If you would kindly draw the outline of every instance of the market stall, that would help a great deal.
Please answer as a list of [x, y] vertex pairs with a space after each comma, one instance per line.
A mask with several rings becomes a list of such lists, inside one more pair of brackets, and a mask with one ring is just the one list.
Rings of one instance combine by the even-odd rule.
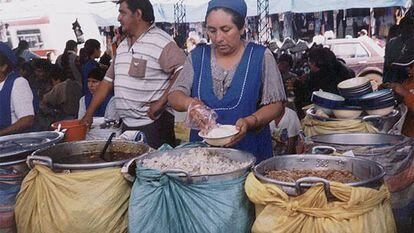
[[26, 159], [31, 170], [23, 181], [21, 190], [16, 201], [16, 220], [18, 232], [126, 232], [128, 222], [127, 217], [128, 202], [131, 190], [129, 183], [123, 178], [120, 167], [130, 159], [148, 152], [150, 147], [142, 143], [120, 140], [107, 141], [103, 140], [67, 142], [41, 149], [36, 151]]

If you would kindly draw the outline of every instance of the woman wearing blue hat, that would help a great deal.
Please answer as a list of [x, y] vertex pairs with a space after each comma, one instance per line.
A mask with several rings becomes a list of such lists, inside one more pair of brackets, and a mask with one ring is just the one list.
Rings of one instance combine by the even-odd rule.
[[[245, 0], [213, 0], [209, 2], [205, 22], [212, 45], [198, 45], [188, 57], [183, 69], [170, 91], [169, 102], [177, 111], [186, 111], [192, 104], [197, 103], [203, 104], [216, 111], [218, 115], [217, 123], [236, 125], [239, 131], [227, 146], [253, 153], [259, 161], [272, 156], [272, 148], [269, 122], [283, 113], [283, 103], [285, 96], [281, 76], [271, 52], [263, 46], [245, 41], [241, 38], [244, 33], [244, 27], [247, 8]], [[196, 111], [190, 111], [189, 117], [202, 128], [203, 124], [202, 116]], [[192, 130], [190, 134], [190, 141], [198, 141], [202, 139], [197, 136], [198, 131]]]
[[18, 75], [15, 70], [17, 59], [13, 51], [9, 48], [7, 44], [0, 42], [0, 136], [2, 136], [22, 132], [32, 127], [34, 116], [33, 99], [33, 95], [29, 85], [26, 79]]

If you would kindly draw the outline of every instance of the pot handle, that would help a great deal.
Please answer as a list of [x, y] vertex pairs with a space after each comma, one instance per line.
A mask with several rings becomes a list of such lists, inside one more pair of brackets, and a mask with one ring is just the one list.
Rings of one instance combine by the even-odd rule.
[[135, 158], [133, 159], [132, 159], [123, 165], [121, 169], [121, 173], [126, 180], [132, 183], [135, 181], [135, 177], [136, 161], [139, 158]]
[[145, 133], [141, 131], [138, 131], [134, 139], [134, 141], [144, 143], [146, 144], [147, 143], [147, 139]]
[[319, 182], [323, 183], [324, 187], [325, 193], [327, 196], [330, 192], [330, 184], [328, 180], [318, 177], [305, 177], [298, 179], [295, 183], [295, 187], [296, 191], [299, 195], [302, 194], [302, 189], [301, 184], [304, 183], [319, 183]]
[[[329, 146], [316, 146], [312, 148], [312, 152], [310, 153], [315, 154], [324, 154], [328, 155], [336, 153], [336, 148]], [[318, 153], [318, 150], [328, 150], [326, 149], [331, 150], [333, 151], [330, 153]]]
[[381, 116], [377, 115], [367, 115], [369, 116], [364, 116], [362, 119], [363, 121], [368, 122], [373, 124], [373, 126], [378, 128], [382, 124], [383, 120]]
[[169, 169], [171, 170], [166, 170], [161, 172], [161, 174], [166, 174], [170, 173], [177, 174], [184, 174], [186, 177], [186, 183], [190, 184], [192, 183], [192, 179], [188, 172], [185, 171], [181, 169]]
[[30, 169], [33, 169], [36, 163], [47, 166], [48, 167], [52, 169], [53, 169], [53, 162], [51, 158], [46, 156], [41, 156], [31, 155], [27, 157], [27, 161], [26, 162]]

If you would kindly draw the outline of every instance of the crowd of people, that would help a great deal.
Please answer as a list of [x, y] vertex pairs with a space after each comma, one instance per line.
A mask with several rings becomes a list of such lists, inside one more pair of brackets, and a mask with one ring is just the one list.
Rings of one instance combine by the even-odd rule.
[[[233, 124], [240, 131], [227, 146], [253, 152], [261, 161], [275, 154], [294, 153], [300, 134], [300, 120], [304, 115], [302, 108], [311, 103], [310, 98], [313, 91], [322, 90], [337, 94], [337, 83], [356, 76], [329, 48], [314, 46], [305, 55], [303, 61], [295, 61], [290, 54], [274, 55], [267, 47], [243, 40], [247, 6], [243, 0], [224, 1], [220, 0], [210, 0], [205, 19], [210, 43], [196, 44], [188, 55], [176, 44], [171, 36], [156, 26], [152, 4], [147, 0], [120, 0], [118, 21], [123, 29], [116, 36], [114, 44], [102, 54], [100, 41], [93, 39], [87, 40], [78, 52], [78, 42], [68, 39], [63, 54], [58, 57], [55, 63], [41, 58], [29, 51], [28, 43], [23, 39], [13, 51], [6, 43], [0, 43], [0, 136], [31, 131], [49, 130], [52, 122], [68, 119], [79, 119], [91, 125], [94, 117], [101, 117], [122, 122], [122, 130], [139, 130], [145, 133], [150, 147], [157, 148], [164, 143], [174, 146], [176, 142], [174, 131], [174, 110], [184, 112], [194, 105], [206, 106], [216, 111], [218, 115], [217, 122], [221, 124]], [[409, 66], [407, 77], [411, 77], [402, 84], [391, 84], [396, 93], [403, 97], [411, 112], [413, 100], [412, 84], [414, 59], [406, 56], [400, 66]], [[190, 111], [188, 115], [201, 129], [206, 121], [198, 111]], [[196, 130], [191, 130], [190, 141], [201, 141]], [[296, 65], [309, 68], [305, 73], [293, 72]], [[293, 104], [286, 100], [291, 94], [296, 98]]]

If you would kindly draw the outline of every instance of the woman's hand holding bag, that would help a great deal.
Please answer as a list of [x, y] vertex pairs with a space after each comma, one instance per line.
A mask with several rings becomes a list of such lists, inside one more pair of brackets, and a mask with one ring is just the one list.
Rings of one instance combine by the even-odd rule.
[[186, 126], [193, 129], [197, 129], [203, 132], [204, 132], [208, 131], [217, 126], [216, 120], [218, 116], [216, 112], [207, 106], [201, 101], [197, 99], [193, 99], [195, 100], [188, 106], [188, 109], [185, 121]]

